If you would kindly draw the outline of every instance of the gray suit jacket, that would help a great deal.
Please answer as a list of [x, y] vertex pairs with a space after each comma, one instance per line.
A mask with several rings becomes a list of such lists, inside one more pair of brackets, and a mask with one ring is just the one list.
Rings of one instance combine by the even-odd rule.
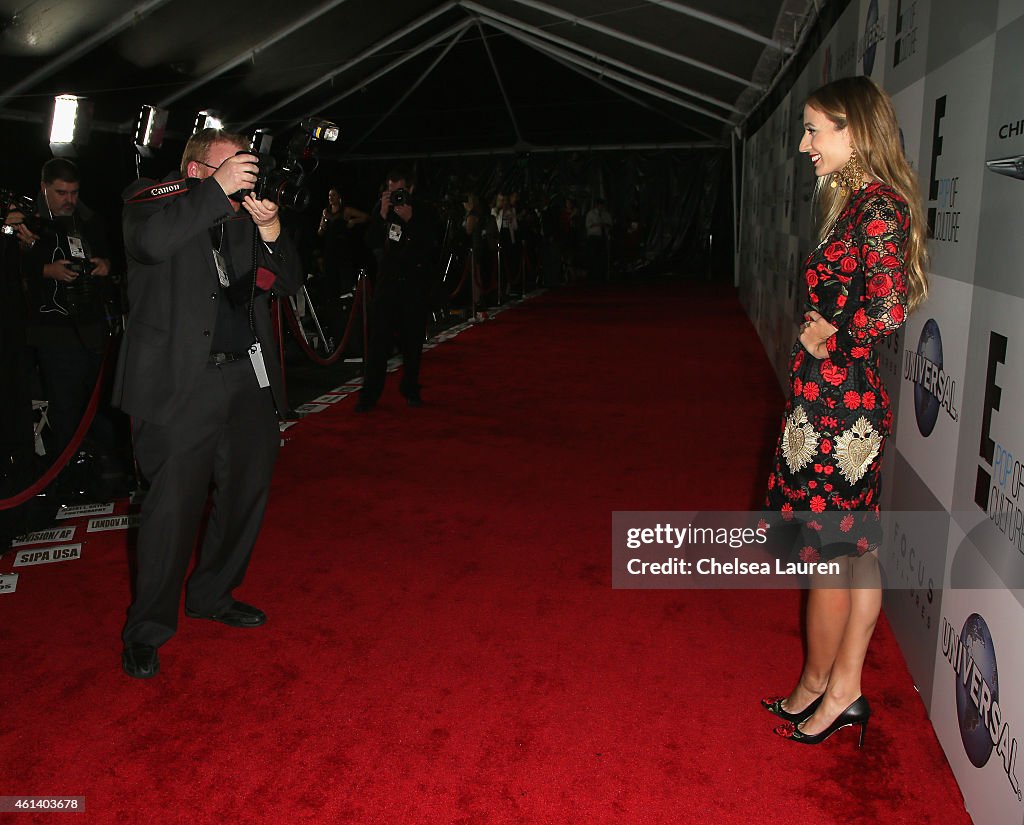
[[[208, 229], [223, 222], [232, 260], [238, 268], [250, 266], [255, 226], [244, 210], [238, 215], [214, 178], [186, 182], [172, 177], [162, 182], [139, 180], [125, 191], [124, 227], [129, 311], [114, 382], [113, 402], [131, 416], [162, 425], [173, 419], [207, 366], [221, 296]], [[258, 244], [257, 264], [275, 275], [272, 292], [292, 295], [301, 287], [303, 276], [297, 251], [283, 232], [271, 251], [262, 243]], [[268, 371], [274, 401], [280, 415], [288, 409], [269, 311], [269, 292], [258, 288], [254, 306], [254, 325]]]

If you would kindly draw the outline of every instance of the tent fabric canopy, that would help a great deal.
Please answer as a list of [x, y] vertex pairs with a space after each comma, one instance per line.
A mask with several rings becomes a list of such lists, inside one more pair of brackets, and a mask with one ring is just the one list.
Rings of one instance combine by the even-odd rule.
[[807, 0], [466, 0], [439, 3], [428, 0], [302, 0], [287, 3], [264, 0], [143, 0], [50, 0], [46, 3], [0, 0], [0, 119], [48, 123], [54, 93], [85, 95], [93, 105], [93, 129], [131, 133], [142, 103], [169, 109], [168, 134], [188, 136], [198, 110], [214, 110], [230, 128], [284, 133], [306, 116], [322, 116], [340, 125], [343, 137], [332, 151], [340, 157], [510, 152], [613, 147], [727, 145], [732, 131], [763, 96], [820, 5]]

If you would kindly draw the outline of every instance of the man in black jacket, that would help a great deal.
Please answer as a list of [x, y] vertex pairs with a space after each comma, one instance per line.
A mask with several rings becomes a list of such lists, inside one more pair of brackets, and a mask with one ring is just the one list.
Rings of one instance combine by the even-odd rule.
[[[20, 236], [23, 243], [22, 268], [27, 289], [29, 310], [26, 338], [35, 355], [48, 405], [47, 452], [54, 458], [60, 455], [72, 438], [88, 406], [110, 338], [108, 304], [111, 263], [104, 224], [99, 216], [79, 200], [80, 175], [73, 161], [55, 157], [43, 164], [37, 210], [43, 226], [36, 235], [23, 227]], [[114, 421], [100, 408], [91, 428], [92, 447], [110, 457], [117, 449]]]
[[439, 244], [437, 219], [432, 209], [414, 198], [415, 180], [412, 171], [397, 167], [388, 173], [387, 186], [367, 228], [366, 242], [378, 257], [378, 269], [369, 316], [369, 347], [364, 385], [355, 410], [360, 413], [372, 409], [383, 391], [393, 339], [397, 333], [403, 364], [400, 391], [410, 406], [421, 406], [419, 375], [431, 289], [434, 285], [438, 269]]
[[263, 611], [235, 600], [232, 591], [241, 584], [261, 525], [279, 441], [278, 414], [287, 410], [269, 311], [269, 290], [290, 295], [300, 287], [302, 275], [296, 250], [281, 230], [277, 203], [252, 197], [258, 167], [241, 136], [206, 128], [190, 138], [182, 158], [180, 179], [173, 175], [161, 182], [139, 181], [127, 190], [124, 218], [129, 314], [115, 380], [114, 401], [132, 416], [135, 452], [140, 471], [151, 485], [142, 506], [134, 597], [123, 633], [122, 667], [130, 677], [149, 678], [158, 672], [157, 649], [176, 632], [180, 593], [212, 481], [215, 490], [199, 558], [186, 587], [185, 612], [188, 617], [214, 620], [236, 627], [257, 627], [267, 619]]

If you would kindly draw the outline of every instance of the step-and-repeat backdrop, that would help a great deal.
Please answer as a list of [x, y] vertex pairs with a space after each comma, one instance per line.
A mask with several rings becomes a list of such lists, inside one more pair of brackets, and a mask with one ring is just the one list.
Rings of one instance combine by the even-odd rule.
[[879, 350], [898, 425], [886, 457], [884, 507], [907, 517], [889, 518], [886, 568], [893, 580], [886, 592], [885, 609], [975, 822], [981, 825], [1024, 823], [1019, 746], [1024, 727], [1024, 0], [853, 0], [814, 51], [795, 83], [764, 123], [744, 140], [739, 281], [741, 297], [782, 380], [806, 300], [801, 264], [813, 245], [813, 170], [806, 156], [798, 154], [804, 98], [815, 86], [846, 75], [868, 74], [891, 94], [898, 112], [906, 154], [918, 175], [930, 229], [930, 300]]

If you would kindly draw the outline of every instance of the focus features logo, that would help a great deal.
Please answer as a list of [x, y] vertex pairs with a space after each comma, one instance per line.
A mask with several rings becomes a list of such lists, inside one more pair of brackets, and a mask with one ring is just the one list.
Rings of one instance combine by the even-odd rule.
[[914, 394], [916, 419], [921, 436], [927, 437], [931, 434], [936, 424], [940, 408], [944, 409], [953, 421], [958, 421], [959, 413], [956, 405], [957, 382], [944, 371], [943, 349], [939, 326], [934, 319], [929, 319], [923, 327], [916, 352], [908, 349], [904, 352], [904, 378], [915, 385]]
[[956, 677], [956, 702], [960, 733], [966, 755], [975, 767], [982, 768], [987, 764], [994, 749], [1002, 761], [1002, 767], [1018, 800], [1022, 799], [1021, 786], [1016, 774], [1017, 739], [1013, 736], [1009, 721], [1004, 718], [1000, 703], [1000, 693], [996, 657], [992, 637], [984, 618], [975, 613], [967, 617], [959, 636], [950, 622], [943, 617], [942, 644], [943, 654], [952, 667]]

